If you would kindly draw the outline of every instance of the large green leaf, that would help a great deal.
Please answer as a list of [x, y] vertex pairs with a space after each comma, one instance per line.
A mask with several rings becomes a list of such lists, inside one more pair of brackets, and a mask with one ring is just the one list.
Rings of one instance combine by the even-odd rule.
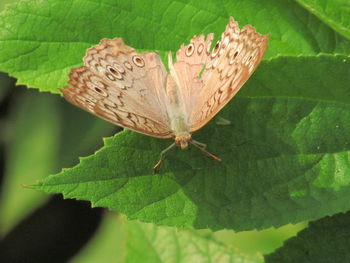
[[349, 225], [350, 219], [350, 212], [343, 214], [339, 214], [310, 223], [308, 228], [298, 233], [297, 237], [292, 238], [286, 241], [283, 247], [280, 248], [273, 253], [266, 256], [266, 262], [269, 263], [295, 263], [293, 262], [304, 263], [315, 262], [322, 263], [345, 262], [350, 262], [350, 256], [349, 252], [350, 242], [350, 229]]
[[[350, 109], [348, 92], [349, 74], [344, 74], [343, 68], [349, 68], [350, 60], [344, 56], [320, 56], [304, 58], [291, 58], [288, 64], [283, 56], [266, 62], [262, 70], [258, 70], [241, 95], [233, 100], [219, 115], [231, 121], [233, 125], [219, 126], [213, 121], [192, 136], [197, 140], [208, 144], [208, 150], [220, 156], [224, 160], [220, 163], [210, 159], [194, 148], [182, 151], [177, 149], [168, 154], [161, 171], [162, 175], [151, 175], [151, 168], [157, 160], [159, 152], [171, 143], [127, 131], [105, 140], [105, 146], [94, 155], [83, 159], [79, 165], [48, 178], [32, 187], [51, 193], [63, 193], [65, 197], [89, 200], [96, 206], [102, 206], [125, 213], [129, 218], [136, 218], [146, 221], [182, 227], [191, 226], [198, 228], [231, 228], [238, 230], [259, 229], [307, 220], [319, 218], [349, 209], [350, 185], [348, 153], [350, 145]], [[294, 90], [290, 83], [298, 83], [302, 88]], [[325, 75], [324, 68], [332, 68]], [[333, 83], [331, 92], [328, 84]], [[256, 87], [256, 92], [248, 93]], [[318, 81], [321, 75], [324, 81]], [[269, 67], [274, 70], [263, 70]]]
[[340, 52], [348, 54], [350, 50], [350, 41], [337, 34], [327, 26], [296, 3], [290, 0], [270, 0], [260, 1], [252, 0], [224, 1], [219, 4], [214, 0], [203, 1], [199, 0], [183, 1], [157, 0], [148, 1], [146, 5], [143, 0], [124, 1], [120, 0], [68, 0], [64, 1], [58, 0], [23, 0], [7, 7], [0, 17], [0, 70], [7, 72], [18, 78], [19, 82], [41, 90], [59, 93], [58, 89], [64, 86], [68, 79], [68, 73], [71, 68], [82, 64], [82, 58], [87, 48], [97, 43], [103, 38], [123, 37], [128, 44], [138, 49], [147, 50], [158, 50], [163, 54], [168, 51], [176, 51], [182, 43], [189, 41], [192, 36], [196, 34], [213, 32], [218, 36], [223, 31], [229, 16], [233, 16], [241, 25], [252, 24], [263, 34], [270, 33], [270, 45], [266, 57], [271, 57], [278, 54], [291, 55]]
[[168, 227], [158, 227], [152, 224], [139, 223], [135, 221], [127, 223], [128, 238], [126, 263], [142, 262], [147, 263], [166, 263], [170, 262], [177, 263], [198, 262], [209, 263], [213, 262], [228, 263], [234, 262], [253, 263], [263, 262], [262, 256], [258, 254], [251, 256], [241, 253], [234, 249], [226, 246], [218, 242], [210, 235], [205, 236], [193, 231], [178, 231], [177, 229]]
[[327, 24], [337, 32], [342, 35], [348, 39], [350, 39], [350, 2], [347, 0], [295, 0], [299, 3], [325, 23]]

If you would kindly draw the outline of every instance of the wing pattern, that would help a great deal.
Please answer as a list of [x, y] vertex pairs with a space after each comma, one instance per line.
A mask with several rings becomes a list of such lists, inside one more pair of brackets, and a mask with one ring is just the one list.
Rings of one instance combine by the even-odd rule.
[[215, 45], [206, 63], [206, 67], [202, 77], [203, 86], [197, 96], [193, 110], [190, 116], [190, 132], [194, 132], [203, 126], [225, 106], [249, 78], [263, 58], [267, 47], [268, 39], [268, 35], [262, 35], [256, 32], [255, 28], [250, 25], [245, 26], [240, 30], [236, 21], [231, 17], [225, 31], [222, 35], [220, 40]]
[[69, 81], [70, 86], [66, 86], [62, 90], [64, 97], [73, 104], [116, 125], [158, 138], [168, 138], [177, 136], [172, 124], [173, 119], [184, 119], [185, 128], [191, 133], [199, 129], [218, 113], [239, 90], [248, 79], [261, 61], [267, 48], [268, 36], [257, 33], [254, 27], [247, 25], [240, 30], [236, 21], [230, 16], [230, 20], [216, 45], [210, 50], [213, 34], [194, 36], [188, 45], [182, 45], [176, 54], [177, 62], [172, 66], [171, 60], [170, 75], [166, 71], [164, 66], [158, 54], [154, 52], [137, 53], [134, 49], [124, 44], [122, 38], [108, 39], [102, 39], [100, 43], [87, 50], [87, 54], [84, 58], [84, 66], [72, 69]]
[[69, 86], [65, 87], [62, 91], [65, 98], [72, 103], [89, 112], [117, 125], [142, 133], [152, 136], [162, 138], [168, 138], [173, 135], [169, 127], [169, 121], [166, 110], [166, 103], [165, 94], [163, 88], [166, 78], [166, 71], [158, 55], [152, 52], [148, 53], [136, 53], [134, 49], [125, 45], [121, 39], [117, 38], [112, 40], [107, 39], [103, 39], [100, 44], [89, 49], [84, 59], [84, 66], [72, 70], [70, 74]]

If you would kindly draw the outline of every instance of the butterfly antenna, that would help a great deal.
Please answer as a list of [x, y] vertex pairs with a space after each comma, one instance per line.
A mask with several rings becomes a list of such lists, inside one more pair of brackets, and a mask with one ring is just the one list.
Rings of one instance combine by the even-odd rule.
[[212, 154], [206, 150], [204, 149], [206, 148], [201, 147], [195, 143], [191, 141], [188, 142], [193, 145], [197, 148], [204, 152], [205, 153], [209, 156], [218, 161], [222, 161], [222, 159]]

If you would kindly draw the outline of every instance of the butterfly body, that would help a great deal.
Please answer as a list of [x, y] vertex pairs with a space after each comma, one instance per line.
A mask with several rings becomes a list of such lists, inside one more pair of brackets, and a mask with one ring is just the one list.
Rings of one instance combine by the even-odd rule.
[[62, 89], [64, 97], [73, 104], [116, 125], [158, 138], [175, 138], [175, 144], [183, 148], [187, 148], [189, 143], [193, 144], [191, 134], [201, 128], [217, 114], [231, 99], [249, 78], [262, 59], [267, 48], [268, 36], [259, 34], [252, 26], [248, 25], [239, 30], [237, 22], [231, 17], [221, 38], [210, 51], [213, 34], [194, 36], [187, 46], [182, 45], [176, 54], [176, 62], [173, 63], [171, 52], [168, 56], [169, 74], [166, 70], [158, 54], [154, 52], [137, 53], [132, 47], [125, 45], [121, 38], [109, 39], [103, 39], [99, 44], [88, 49], [82, 66], [71, 70], [69, 83], [72, 86], [67, 86]]
[[174, 71], [171, 52], [168, 55], [168, 62], [170, 70], [170, 74], [168, 74], [167, 79], [166, 92], [168, 101], [167, 105], [168, 105], [167, 111], [169, 115], [170, 125], [173, 135], [175, 139], [175, 144], [179, 146], [183, 149], [188, 147], [188, 142], [192, 140], [190, 132], [190, 128], [189, 124], [188, 115], [181, 90], [182, 89], [181, 85], [178, 80], [178, 77], [175, 70]]

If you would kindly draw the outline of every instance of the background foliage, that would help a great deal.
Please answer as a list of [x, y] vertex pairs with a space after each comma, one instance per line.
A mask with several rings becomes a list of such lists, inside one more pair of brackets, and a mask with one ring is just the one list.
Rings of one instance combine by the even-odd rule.
[[[40, 91], [12, 88], [13, 80], [2, 76], [0, 94], [2, 182], [0, 204], [0, 232], [3, 236], [0, 246], [0, 256], [20, 263], [21, 257], [11, 249], [16, 240], [32, 240], [31, 235], [24, 239], [20, 233], [34, 225], [40, 226], [40, 215], [50, 214], [50, 207], [62, 203], [57, 197], [50, 201], [40, 192], [20, 188], [20, 183], [48, 193], [61, 193], [64, 197], [90, 201], [94, 205], [123, 213], [128, 218], [148, 222], [127, 221], [125, 217], [108, 214], [101, 220], [101, 209], [89, 209], [81, 203], [64, 202], [69, 207], [80, 206], [67, 211], [67, 224], [77, 232], [88, 233], [60, 251], [49, 246], [35, 249], [47, 251], [48, 258], [57, 253], [59, 263], [70, 258], [72, 262], [102, 262], [106, 258], [121, 262], [168, 262], [194, 262], [194, 258], [207, 262], [264, 262], [263, 254], [270, 253], [285, 239], [306, 225], [287, 226], [269, 233], [254, 230], [313, 220], [298, 236], [287, 241], [284, 246], [266, 257], [266, 262], [306, 262], [322, 251], [324, 263], [333, 258], [342, 260], [342, 253], [334, 254], [340, 246], [323, 249], [329, 242], [339, 241], [339, 236], [329, 234], [334, 230], [347, 232], [346, 223], [350, 192], [349, 150], [350, 114], [350, 59], [350, 5], [340, 0], [272, 0], [202, 1], [145, 1], [22, 0], [5, 7], [0, 17], [0, 69], [18, 79], [17, 83]], [[214, 32], [219, 37], [231, 15], [242, 25], [251, 24], [262, 34], [270, 33], [269, 49], [263, 62], [239, 94], [219, 115], [231, 121], [231, 125], [218, 125], [214, 119], [206, 127], [194, 134], [195, 139], [207, 143], [210, 151], [221, 157], [224, 162], [216, 163], [194, 149], [173, 151], [168, 155], [159, 175], [152, 176], [150, 167], [157, 161], [159, 152], [171, 143], [126, 131], [104, 139], [103, 147], [101, 139], [116, 133], [117, 128], [77, 109], [60, 99], [58, 89], [65, 85], [71, 68], [81, 65], [86, 48], [96, 44], [103, 38], [122, 37], [126, 43], [140, 50], [158, 50], [163, 58], [168, 51], [175, 51], [195, 34]], [[76, 209], [85, 213], [86, 224], [75, 224], [70, 219]], [[264, 238], [260, 245], [246, 247], [245, 236], [254, 239]], [[80, 254], [76, 253], [90, 237], [98, 223], [101, 228]], [[47, 262], [43, 256], [32, 250], [32, 262]], [[216, 230], [254, 231], [235, 234], [229, 231], [214, 232], [193, 230], [206, 228]], [[342, 244], [349, 243], [348, 235], [343, 235]], [[75, 165], [77, 157], [90, 155]], [[169, 226], [187, 228], [180, 232]], [[277, 233], [280, 237], [267, 241]]]

